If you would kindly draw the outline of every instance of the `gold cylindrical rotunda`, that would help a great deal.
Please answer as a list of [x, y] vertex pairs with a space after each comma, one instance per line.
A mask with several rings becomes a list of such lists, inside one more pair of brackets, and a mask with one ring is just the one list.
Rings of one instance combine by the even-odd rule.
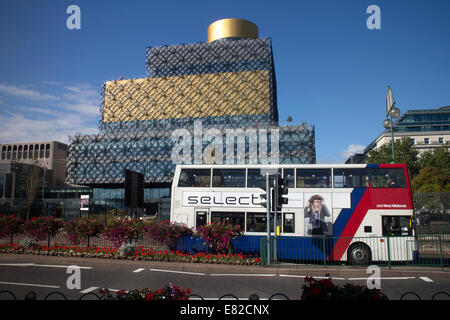
[[221, 39], [234, 38], [258, 38], [258, 27], [253, 23], [249, 21], [242, 19], [230, 18], [219, 20], [209, 25], [207, 33], [207, 39], [208, 43]]

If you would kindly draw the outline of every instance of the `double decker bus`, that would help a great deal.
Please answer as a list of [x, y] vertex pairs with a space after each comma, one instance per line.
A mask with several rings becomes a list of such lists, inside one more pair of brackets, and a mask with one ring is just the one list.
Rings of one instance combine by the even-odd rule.
[[[410, 181], [407, 166], [403, 164], [335, 164], [331, 165], [319, 164], [301, 165], [282, 164], [278, 165], [177, 165], [172, 186], [171, 209], [171, 222], [184, 224], [194, 229], [213, 222], [227, 222], [241, 227], [245, 235], [234, 242], [235, 252], [259, 252], [262, 238], [268, 237], [268, 223], [271, 235], [276, 238], [276, 258], [282, 260], [293, 260], [346, 261], [353, 264], [367, 264], [373, 261], [413, 261], [415, 250], [413, 228], [413, 204]], [[267, 222], [267, 209], [261, 205], [261, 197], [266, 185], [266, 171], [274, 178], [277, 173], [286, 180], [288, 191], [288, 201], [276, 215], [272, 212]]]

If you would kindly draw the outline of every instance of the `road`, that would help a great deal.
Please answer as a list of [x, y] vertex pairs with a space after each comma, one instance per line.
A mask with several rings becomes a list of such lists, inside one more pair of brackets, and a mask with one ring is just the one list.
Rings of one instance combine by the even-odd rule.
[[[44, 299], [50, 292], [59, 291], [72, 301], [87, 293], [99, 293], [99, 288], [107, 288], [115, 291], [123, 289], [128, 290], [146, 288], [156, 289], [172, 283], [183, 288], [190, 288], [193, 293], [208, 299], [217, 299], [227, 294], [231, 294], [241, 299], [246, 299], [252, 294], [256, 294], [262, 299], [267, 299], [277, 293], [282, 293], [290, 299], [299, 299], [302, 292], [301, 287], [306, 276], [312, 276], [318, 278], [331, 277], [334, 283], [341, 285], [346, 282], [357, 284], [365, 284], [371, 273], [367, 273], [367, 268], [343, 267], [326, 268], [313, 266], [300, 266], [285, 268], [267, 268], [252, 266], [239, 266], [171, 263], [60, 257], [4, 254], [0, 254], [0, 291], [5, 290], [11, 291], [20, 300], [24, 299], [26, 293], [32, 290], [36, 292], [38, 299]], [[430, 299], [437, 292], [444, 291], [450, 294], [450, 270], [437, 268], [395, 267], [390, 270], [386, 268], [380, 268], [380, 284], [382, 292], [392, 300], [400, 299], [405, 292], [414, 292], [424, 299]], [[68, 289], [68, 278], [74, 275], [73, 271], [68, 273], [68, 266], [78, 265], [80, 274], [79, 282], [80, 288]], [[9, 293], [0, 293], [0, 300], [10, 299]], [[62, 299], [61, 295], [54, 293], [48, 299]], [[411, 294], [402, 298], [418, 299]], [[443, 294], [437, 297], [450, 299], [450, 297]], [[69, 286], [78, 283], [75, 281], [69, 281]], [[84, 298], [94, 298], [92, 294]]]

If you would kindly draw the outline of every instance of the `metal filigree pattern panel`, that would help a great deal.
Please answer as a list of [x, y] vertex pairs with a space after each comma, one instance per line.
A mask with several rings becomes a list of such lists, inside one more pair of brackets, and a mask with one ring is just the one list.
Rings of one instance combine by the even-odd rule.
[[255, 70], [273, 70], [272, 53], [272, 46], [270, 38], [258, 39], [243, 39], [228, 41], [227, 40], [210, 43], [181, 44], [172, 46], [152, 47], [147, 48], [146, 67], [149, 78], [150, 77], [181, 76], [179, 75], [232, 72]]
[[263, 70], [259, 71], [246, 71], [231, 73], [190, 75], [170, 77], [112, 81], [105, 84], [104, 97], [103, 122], [114, 122], [187, 118], [212, 117], [223, 116], [270, 114], [270, 95], [268, 71]]
[[[173, 149], [177, 142], [174, 138], [171, 131], [146, 129], [141, 131], [120, 131], [88, 135], [78, 135], [71, 138], [67, 171], [67, 180], [72, 183], [81, 184], [115, 184], [124, 182], [124, 168], [144, 173], [146, 183], [172, 182], [175, 165], [173, 158]], [[233, 142], [233, 149], [226, 150], [226, 139], [222, 141], [224, 151], [218, 163], [227, 164], [248, 164], [261, 156], [262, 146], [269, 152], [274, 152], [270, 134], [266, 140], [261, 140], [262, 135], [278, 130], [279, 134], [278, 148], [279, 152], [279, 163], [315, 163], [314, 128], [310, 129], [308, 125], [300, 126], [261, 126], [247, 128], [255, 131], [259, 141], [255, 148], [250, 147], [251, 137], [247, 137], [243, 150], [243, 161], [239, 163], [238, 155], [230, 157], [236, 150], [236, 146]], [[186, 128], [186, 136], [189, 144], [188, 151], [191, 163], [195, 162], [195, 128]], [[210, 145], [210, 140], [203, 130], [204, 135], [200, 137], [201, 152], [205, 155], [205, 151]], [[222, 127], [218, 132], [225, 137], [229, 132], [227, 127]], [[254, 163], [262, 163], [258, 161]]]

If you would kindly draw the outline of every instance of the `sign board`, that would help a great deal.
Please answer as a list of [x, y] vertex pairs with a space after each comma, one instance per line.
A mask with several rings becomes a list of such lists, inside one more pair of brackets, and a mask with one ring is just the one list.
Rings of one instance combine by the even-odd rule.
[[[220, 207], [237, 207], [258, 208], [262, 208], [260, 196], [262, 192], [251, 192], [205, 191], [183, 191], [182, 205], [199, 207], [205, 206]], [[335, 193], [327, 192], [323, 192], [319, 194], [323, 199], [324, 204], [331, 208], [350, 208], [350, 192]], [[308, 206], [308, 200], [317, 193], [293, 191], [289, 190], [287, 197], [289, 200], [288, 204], [282, 206], [284, 208], [304, 208]]]
[[89, 209], [89, 195], [81, 195], [80, 198], [80, 210], [84, 211], [88, 211]]

